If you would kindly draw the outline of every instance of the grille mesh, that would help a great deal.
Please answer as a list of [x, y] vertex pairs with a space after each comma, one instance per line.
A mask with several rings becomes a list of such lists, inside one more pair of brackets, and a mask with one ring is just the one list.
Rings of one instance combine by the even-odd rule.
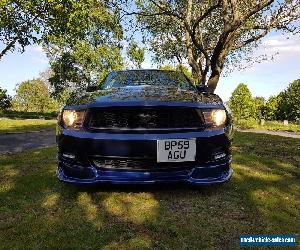
[[115, 128], [140, 129], [161, 129], [184, 128], [197, 128], [202, 127], [203, 123], [200, 117], [197, 112], [195, 108], [162, 107], [149, 108], [149, 107], [144, 108], [136, 107], [118, 107], [116, 108], [94, 108], [90, 110], [89, 114], [89, 118], [88, 127], [96, 129], [99, 128], [107, 128], [111, 129]]
[[115, 159], [103, 158], [94, 158], [96, 159], [92, 159], [92, 161], [96, 167], [100, 168], [101, 169], [109, 169], [113, 170], [114, 169], [135, 170], [150, 170], [154, 171], [161, 170], [168, 170], [172, 169], [174, 170], [178, 169], [179, 170], [192, 168], [195, 164], [195, 162], [183, 162], [179, 163], [175, 162], [169, 163], [157, 163], [155, 159], [125, 159], [119, 158]]

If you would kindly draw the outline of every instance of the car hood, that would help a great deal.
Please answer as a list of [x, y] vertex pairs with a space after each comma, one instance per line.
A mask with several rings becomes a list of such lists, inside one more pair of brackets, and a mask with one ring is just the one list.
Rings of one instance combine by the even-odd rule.
[[153, 104], [174, 102], [179, 103], [191, 103], [212, 104], [219, 105], [223, 103], [220, 97], [214, 94], [202, 93], [196, 91], [190, 91], [184, 90], [177, 88], [159, 87], [147, 86], [135, 86], [133, 87], [128, 87], [116, 88], [105, 90], [101, 90], [90, 93], [85, 92], [82, 94], [74, 95], [68, 100], [67, 105], [71, 106], [78, 105], [90, 105], [94, 106], [109, 105], [127, 105], [136, 104], [136, 105], [144, 103]]

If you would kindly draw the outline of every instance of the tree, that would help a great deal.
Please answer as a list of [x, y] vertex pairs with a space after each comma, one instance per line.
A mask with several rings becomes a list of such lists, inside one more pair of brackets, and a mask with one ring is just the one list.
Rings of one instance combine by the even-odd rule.
[[277, 120], [278, 114], [278, 107], [280, 99], [280, 97], [278, 94], [277, 96], [273, 96], [269, 97], [268, 101], [267, 101], [265, 106], [263, 110], [263, 117], [267, 120]]
[[101, 81], [108, 72], [122, 67], [121, 46], [119, 42], [122, 38], [123, 32], [119, 16], [118, 10], [109, 6], [107, 0], [62, 0], [64, 1], [42, 0], [5, 0], [0, 2], [0, 40], [4, 42], [4, 47], [0, 54], [0, 60], [9, 51], [13, 51], [17, 44], [23, 52], [26, 46], [32, 44], [41, 44], [46, 52], [48, 56], [53, 74], [49, 80], [54, 90], [54, 94], [58, 95], [67, 88], [74, 89], [80, 87], [84, 87], [92, 82]]
[[70, 91], [80, 88], [84, 88], [91, 83], [101, 82], [108, 72], [122, 68], [121, 46], [120, 41], [123, 36], [123, 31], [119, 21], [119, 17], [118, 12], [108, 7], [105, 1], [97, 1], [93, 0], [77, 1], [73, 1], [80, 3], [81, 7], [76, 18], [81, 24], [72, 28], [78, 27], [81, 31], [82, 35], [75, 38], [73, 33], [67, 33], [62, 36], [53, 35], [44, 46], [48, 56], [53, 74], [49, 81], [54, 89], [54, 94], [58, 95], [66, 89]]
[[139, 48], [136, 42], [131, 42], [128, 47], [127, 51], [127, 55], [130, 60], [136, 68], [141, 68], [141, 66], [144, 60], [144, 51], [146, 51], [142, 48]]
[[[221, 73], [230, 66], [236, 67], [240, 62], [242, 58], [251, 56], [251, 52], [259, 43], [261, 39], [273, 30], [279, 31], [285, 33], [293, 34], [299, 31], [300, 0], [286, 1], [262, 0], [257, 1], [247, 0], [238, 1], [234, 0], [213, 0], [209, 1], [177, 0], [137, 0], [137, 10], [129, 11], [125, 6], [123, 9], [123, 16], [130, 16], [135, 14], [142, 29], [146, 31], [147, 38], [151, 45], [151, 50], [154, 52], [156, 61], [161, 62], [178, 61], [179, 65], [187, 61], [192, 70], [192, 74], [196, 83], [207, 84], [209, 92], [214, 92], [219, 80]], [[114, 2], [125, 2], [120, 0]]]
[[58, 104], [55, 100], [51, 98], [47, 86], [44, 82], [39, 79], [35, 79], [29, 80], [23, 82], [17, 86], [16, 93], [13, 100], [14, 104], [14, 108], [20, 111], [30, 112], [49, 112], [58, 110]]
[[277, 113], [277, 118], [282, 120], [285, 119], [292, 121], [299, 121], [300, 119], [300, 79], [296, 80], [291, 83], [290, 84], [287, 89], [279, 94], [280, 100], [279, 98]]
[[19, 44], [22, 53], [27, 45], [43, 42], [48, 42], [54, 37], [58, 37], [67, 36], [70, 42], [84, 37], [91, 18], [99, 19], [106, 18], [102, 16], [95, 16], [95, 12], [90, 13], [90, 9], [92, 5], [104, 6], [105, 2], [93, 0], [80, 0], [82, 1], [72, 0], [57, 1], [49, 0], [5, 0], [0, 2], [0, 39], [5, 45], [0, 54], [0, 60], [8, 51], [12, 51]]
[[3, 89], [0, 86], [0, 110], [5, 110], [11, 107], [11, 102], [12, 98], [7, 94], [7, 90]]
[[254, 100], [255, 110], [256, 108], [255, 112], [257, 117], [255, 118], [259, 119], [263, 118], [263, 113], [265, 106], [265, 101], [264, 97], [254, 97], [253, 102]]
[[240, 83], [237, 87], [233, 92], [231, 97], [229, 101], [229, 106], [233, 114], [233, 118], [238, 122], [242, 120], [247, 120], [256, 119], [256, 110], [255, 103], [252, 97], [251, 93], [246, 84]]

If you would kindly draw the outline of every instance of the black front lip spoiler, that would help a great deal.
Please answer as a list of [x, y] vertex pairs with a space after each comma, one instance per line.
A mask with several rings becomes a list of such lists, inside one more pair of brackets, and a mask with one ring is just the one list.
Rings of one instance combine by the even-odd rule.
[[[96, 184], [100, 183], [121, 184], [144, 184], [165, 183], [184, 182], [195, 185], [206, 185], [222, 183], [226, 182], [232, 177], [233, 171], [230, 167], [231, 160], [227, 162], [219, 165], [205, 166], [206, 167], [196, 166], [190, 170], [174, 171], [163, 172], [131, 171], [124, 171], [112, 170], [108, 171], [98, 170], [93, 167], [89, 167], [94, 176], [93, 178], [77, 178], [66, 175], [64, 169], [64, 162], [59, 162], [57, 172], [57, 176], [60, 181], [67, 183], [82, 185]], [[203, 173], [211, 173], [219, 169], [225, 169], [221, 173], [215, 176], [211, 176], [203, 175]]]

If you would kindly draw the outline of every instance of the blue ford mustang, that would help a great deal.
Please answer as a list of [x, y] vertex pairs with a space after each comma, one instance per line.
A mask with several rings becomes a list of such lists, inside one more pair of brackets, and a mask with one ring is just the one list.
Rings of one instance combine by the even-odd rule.
[[231, 161], [231, 149], [232, 131], [231, 116], [229, 111], [217, 95], [208, 93], [203, 89], [194, 87], [183, 74], [173, 71], [151, 70], [129, 70], [112, 72], [108, 75], [101, 87], [89, 88], [89, 92], [83, 92], [70, 98], [59, 116], [57, 129], [58, 161], [57, 175], [60, 180], [68, 183], [81, 184], [92, 184], [99, 183], [134, 184], [184, 182], [199, 185], [222, 183], [228, 180], [232, 176]]

